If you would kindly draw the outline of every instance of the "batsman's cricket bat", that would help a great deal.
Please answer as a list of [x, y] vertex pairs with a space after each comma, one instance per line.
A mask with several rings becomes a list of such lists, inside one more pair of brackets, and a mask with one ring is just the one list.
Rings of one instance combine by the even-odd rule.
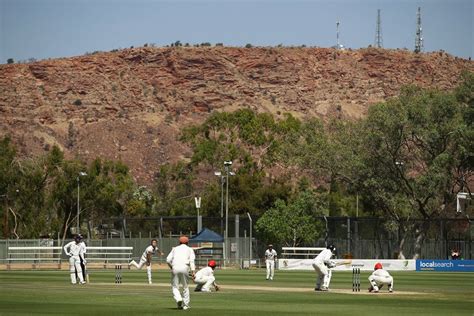
[[336, 262], [336, 266], [346, 265], [350, 265], [352, 263], [352, 259], [347, 259], [349, 260], [339, 261], [341, 262]]

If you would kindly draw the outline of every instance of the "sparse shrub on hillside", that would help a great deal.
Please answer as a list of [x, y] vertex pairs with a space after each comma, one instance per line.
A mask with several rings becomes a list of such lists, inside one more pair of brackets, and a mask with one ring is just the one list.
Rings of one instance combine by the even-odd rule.
[[70, 150], [74, 145], [75, 143], [75, 139], [76, 133], [74, 127], [74, 125], [72, 121], [70, 121], [69, 124], [68, 129], [67, 146]]
[[164, 121], [166, 122], [164, 123], [171, 124], [173, 121], [173, 116], [171, 114], [167, 114], [165, 117]]
[[274, 106], [276, 103], [276, 97], [273, 95], [271, 95], [271, 102]]
[[216, 43], [215, 46], [218, 47], [222, 47], [225, 45], [222, 43]]
[[72, 103], [77, 106], [81, 106], [82, 105], [82, 101], [79, 99], [77, 99]]
[[211, 43], [209, 42], [203, 42], [202, 44], [201, 42], [201, 47], [210, 47], [211, 45]]
[[184, 47], [190, 47], [190, 44], [189, 43], [185, 43]]
[[8, 58], [7, 60], [7, 64], [13, 64], [14, 63], [14, 59], [12, 58]]
[[248, 43], [245, 45], [245, 48], [251, 48], [254, 46], [252, 44]]

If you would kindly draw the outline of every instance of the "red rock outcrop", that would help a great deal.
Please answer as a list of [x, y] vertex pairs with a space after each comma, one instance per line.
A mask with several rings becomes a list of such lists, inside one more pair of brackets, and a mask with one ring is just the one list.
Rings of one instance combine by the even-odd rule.
[[43, 61], [27, 64], [0, 65], [0, 136], [10, 134], [23, 155], [37, 155], [55, 144], [64, 149], [67, 155], [92, 159], [98, 156], [113, 159], [120, 159], [131, 166], [133, 173], [139, 182], [149, 182], [160, 164], [186, 158], [190, 150], [176, 139], [181, 128], [192, 123], [200, 123], [213, 111], [230, 111], [245, 107], [278, 115], [287, 111], [298, 117], [309, 116], [355, 118], [363, 116], [371, 104], [397, 95], [403, 85], [411, 84], [448, 90], [457, 86], [462, 70], [474, 71], [473, 62], [451, 56], [442, 52], [417, 54], [404, 50], [365, 49], [340, 51], [321, 48], [235, 48], [218, 47], [205, 48], [158, 48], [146, 47], [84, 56]]

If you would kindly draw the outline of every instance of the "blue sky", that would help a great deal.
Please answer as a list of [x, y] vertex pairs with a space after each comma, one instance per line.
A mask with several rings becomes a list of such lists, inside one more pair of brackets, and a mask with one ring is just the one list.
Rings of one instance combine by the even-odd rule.
[[238, 1], [226, 0], [22, 0], [0, 0], [0, 63], [5, 63], [8, 58], [16, 60], [53, 58], [79, 55], [98, 50], [105, 51], [150, 43], [163, 46], [180, 39], [181, 43], [221, 42], [228, 46], [243, 46], [248, 43], [259, 46], [300, 45], [328, 47], [336, 43], [335, 26], [337, 20], [341, 22], [341, 41], [345, 46], [353, 48], [366, 47], [374, 42], [377, 9], [381, 9], [384, 48], [414, 48], [417, 6], [422, 7], [423, 36], [425, 40], [425, 51], [434, 51], [442, 49], [454, 55], [466, 58], [474, 55], [473, 50], [474, 41], [473, 30], [474, 0], [332, 0], [242, 0]]

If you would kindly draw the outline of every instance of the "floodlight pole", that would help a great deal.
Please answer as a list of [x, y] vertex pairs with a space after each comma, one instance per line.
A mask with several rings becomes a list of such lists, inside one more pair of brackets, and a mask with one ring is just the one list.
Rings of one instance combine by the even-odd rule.
[[220, 220], [221, 234], [223, 234], [223, 223], [224, 205], [224, 176], [220, 175], [221, 185], [221, 201], [220, 216]]
[[225, 247], [224, 254], [225, 252], [224, 260], [224, 264], [228, 261], [228, 257], [229, 253], [228, 252], [229, 248], [228, 231], [228, 223], [229, 203], [229, 168], [232, 164], [232, 161], [224, 161], [224, 165], [226, 173], [226, 201], [225, 218], [226, 216], [225, 223]]
[[225, 177], [222, 173], [221, 171], [214, 171], [214, 175], [219, 177], [220, 179], [221, 200], [220, 209], [220, 231], [221, 235], [224, 235], [223, 226], [223, 219], [224, 201], [224, 183]]
[[249, 219], [250, 223], [250, 234], [249, 251], [249, 268], [251, 263], [252, 257], [252, 230], [253, 222], [249, 212], [247, 212], [247, 215]]
[[76, 234], [79, 234], [80, 232], [80, 223], [79, 219], [80, 213], [80, 176], [85, 176], [88, 174], [84, 172], [79, 172], [78, 176], [77, 177], [77, 219]]

